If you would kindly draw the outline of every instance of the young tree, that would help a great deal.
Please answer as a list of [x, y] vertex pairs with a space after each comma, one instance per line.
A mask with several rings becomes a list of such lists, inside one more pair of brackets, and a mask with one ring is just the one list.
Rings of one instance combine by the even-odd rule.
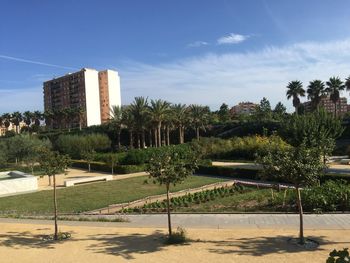
[[112, 153], [111, 153], [107, 155], [106, 163], [111, 167], [111, 172], [113, 176], [114, 173], [114, 167], [117, 163], [118, 165], [118, 158], [116, 154]]
[[57, 152], [54, 152], [49, 150], [45, 148], [44, 147], [41, 151], [41, 156], [39, 161], [41, 166], [43, 170], [49, 177], [53, 176], [53, 187], [54, 191], [53, 191], [54, 213], [54, 225], [55, 227], [54, 240], [58, 240], [58, 230], [57, 217], [58, 213], [57, 204], [56, 181], [56, 174], [60, 173], [65, 172], [70, 162], [70, 158], [66, 155], [61, 155]]
[[84, 151], [83, 150], [82, 155], [83, 159], [87, 162], [88, 166], [88, 172], [91, 172], [91, 164], [94, 159], [96, 152], [92, 149], [88, 149]]
[[317, 148], [309, 148], [302, 144], [301, 146], [292, 148], [282, 151], [270, 151], [265, 155], [259, 158], [258, 162], [263, 165], [263, 172], [267, 177], [272, 175], [283, 179], [293, 184], [296, 192], [296, 202], [298, 209], [300, 222], [299, 235], [299, 243], [304, 244], [305, 243], [303, 227], [303, 210], [300, 192], [301, 188], [313, 185], [317, 183], [320, 176], [323, 172], [325, 167], [319, 157], [319, 153]]
[[169, 199], [170, 187], [171, 185], [175, 185], [182, 182], [189, 176], [193, 174], [197, 162], [193, 153], [189, 153], [185, 156], [181, 156], [179, 152], [173, 147], [169, 147], [162, 150], [153, 155], [150, 159], [148, 165], [147, 170], [152, 178], [161, 185], [165, 185], [166, 188], [167, 202], [168, 225], [169, 237], [172, 235], [171, 218], [170, 213], [170, 203]]

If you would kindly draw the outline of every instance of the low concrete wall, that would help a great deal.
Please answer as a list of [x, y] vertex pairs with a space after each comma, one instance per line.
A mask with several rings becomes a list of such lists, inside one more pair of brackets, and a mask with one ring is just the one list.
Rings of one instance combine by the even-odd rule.
[[0, 180], [0, 197], [3, 196], [19, 193], [34, 191], [38, 190], [38, 185], [37, 178], [34, 176], [27, 174], [21, 173], [23, 172], [11, 171], [13, 172], [9, 172], [9, 174], [12, 178], [5, 180]]

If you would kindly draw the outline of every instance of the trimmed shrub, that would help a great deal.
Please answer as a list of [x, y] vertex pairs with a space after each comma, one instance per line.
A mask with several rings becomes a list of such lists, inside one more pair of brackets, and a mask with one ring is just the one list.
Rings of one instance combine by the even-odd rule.
[[[114, 168], [114, 172], [118, 174], [127, 174], [132, 173], [141, 172], [145, 171], [145, 166], [143, 165], [116, 165]], [[106, 164], [107, 163], [99, 162], [91, 162], [91, 169], [95, 171], [98, 171], [110, 173], [111, 171], [111, 167]], [[86, 169], [88, 168], [88, 164], [86, 161], [80, 160], [73, 160], [71, 164], [72, 167]]]

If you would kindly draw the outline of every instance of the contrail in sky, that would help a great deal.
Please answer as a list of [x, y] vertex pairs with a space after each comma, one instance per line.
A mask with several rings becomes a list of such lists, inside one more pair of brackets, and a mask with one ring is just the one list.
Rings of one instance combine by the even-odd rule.
[[2, 55], [0, 53], [0, 58], [10, 60], [21, 62], [35, 64], [45, 66], [55, 67], [57, 68], [68, 69], [77, 70], [78, 68], [64, 66], [52, 64], [36, 61], [30, 60], [19, 58], [14, 57], [10, 56]]

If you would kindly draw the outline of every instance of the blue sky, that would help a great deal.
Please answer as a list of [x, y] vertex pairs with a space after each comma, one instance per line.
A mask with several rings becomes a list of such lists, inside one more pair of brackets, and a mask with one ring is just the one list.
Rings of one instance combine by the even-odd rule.
[[285, 100], [285, 87], [288, 81], [299, 78], [307, 85], [308, 81], [318, 78], [325, 80], [334, 75], [344, 78], [350, 75], [350, 0], [303, 1], [257, 0], [234, 1], [224, 0], [150, 0], [146, 1], [138, 0], [70, 0], [52, 1], [30, 0], [1, 0], [0, 19], [0, 113], [21, 110], [43, 109], [42, 81], [85, 67], [100, 69], [112, 68], [118, 71], [121, 77], [123, 104], [130, 103], [135, 96], [147, 96], [151, 98], [162, 98], [174, 102], [206, 104], [216, 109], [223, 101], [231, 106], [241, 101], [258, 101], [264, 96], [268, 97], [273, 105], [280, 100], [291, 109], [291, 102]]

